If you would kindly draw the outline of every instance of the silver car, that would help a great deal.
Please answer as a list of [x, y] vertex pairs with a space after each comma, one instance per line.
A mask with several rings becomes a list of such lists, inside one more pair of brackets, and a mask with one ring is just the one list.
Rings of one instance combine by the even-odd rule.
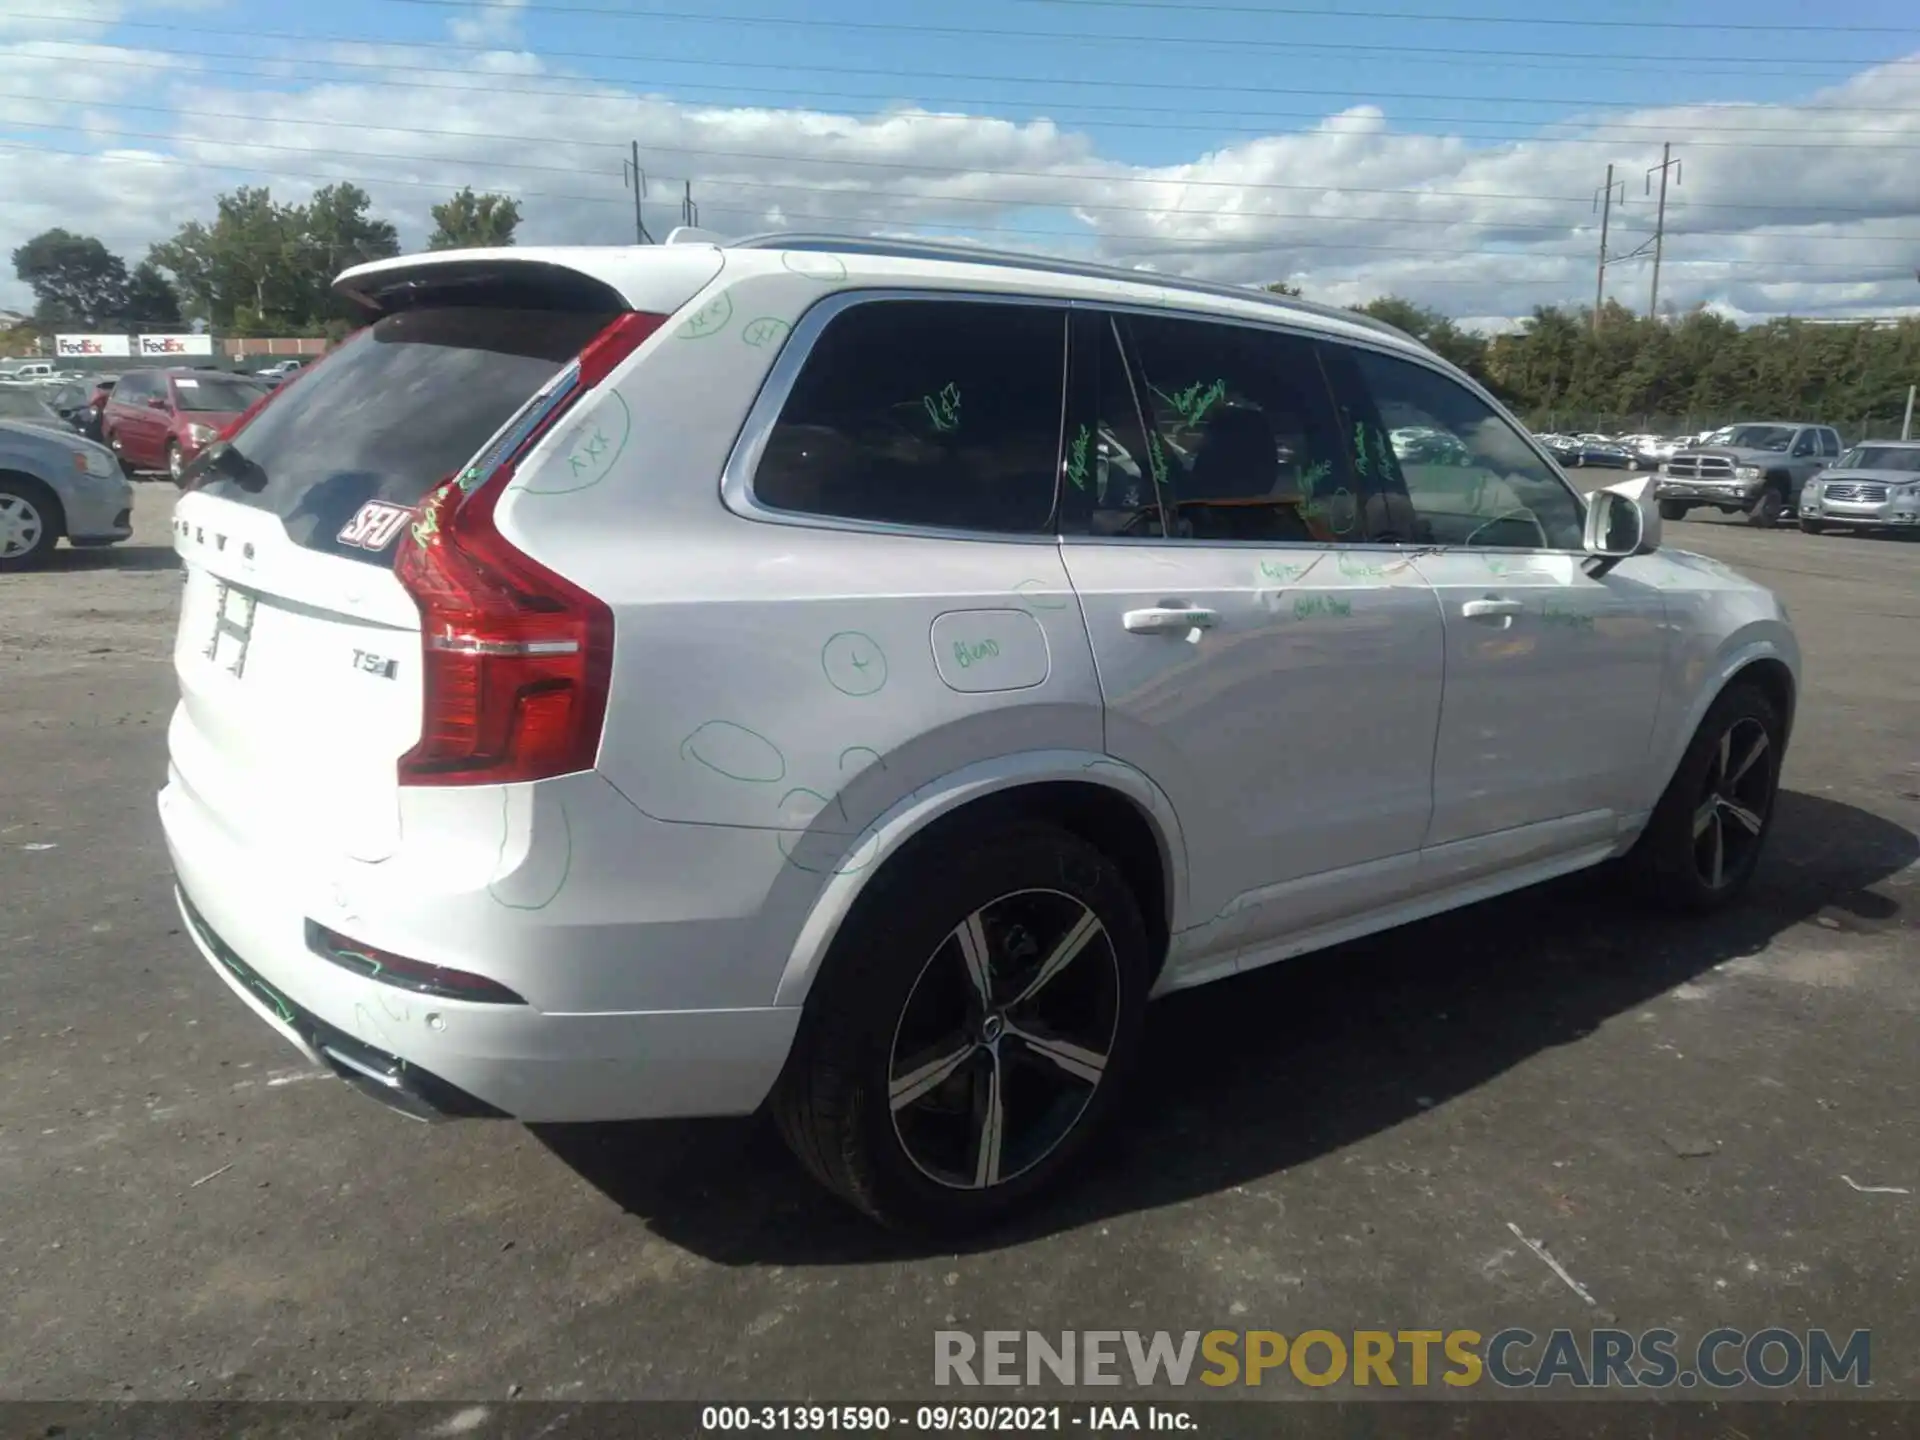
[[109, 449], [65, 430], [50, 428], [28, 421], [0, 418], [0, 573], [43, 565], [62, 535], [74, 546], [111, 545], [131, 536], [132, 488]]
[[1814, 534], [1831, 527], [1920, 530], [1920, 441], [1876, 441], [1855, 445], [1833, 466], [1808, 483], [1803, 493], [1800, 514], [1800, 529]]

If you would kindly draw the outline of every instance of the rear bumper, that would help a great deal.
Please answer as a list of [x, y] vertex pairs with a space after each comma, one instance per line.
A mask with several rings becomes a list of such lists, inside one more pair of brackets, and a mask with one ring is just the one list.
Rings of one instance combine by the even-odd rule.
[[[423, 995], [343, 969], [306, 948], [306, 905], [298, 897], [299, 879], [228, 836], [178, 784], [169, 784], [158, 801], [188, 932], [204, 958], [255, 1013], [302, 1053], [396, 1109], [418, 1116], [494, 1115], [544, 1123], [744, 1114], [760, 1106], [784, 1064], [800, 1018], [799, 1008], [676, 1009], [631, 1012], [551, 1013], [526, 1005], [478, 1003]], [[646, 926], [635, 926], [633, 942], [645, 960]], [[563, 947], [568, 935], [558, 928], [550, 943]]]

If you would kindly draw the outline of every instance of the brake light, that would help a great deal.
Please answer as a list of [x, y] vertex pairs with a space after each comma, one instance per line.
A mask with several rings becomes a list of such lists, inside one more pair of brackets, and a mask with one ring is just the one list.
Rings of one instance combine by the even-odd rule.
[[613, 618], [605, 604], [514, 548], [495, 528], [494, 509], [519, 460], [565, 413], [665, 322], [666, 316], [630, 312], [598, 334], [466, 471], [434, 491], [396, 557], [395, 574], [417, 603], [422, 619], [423, 726], [420, 740], [399, 762], [399, 783], [410, 785], [491, 784], [534, 780], [593, 768], [601, 736], [612, 666]]

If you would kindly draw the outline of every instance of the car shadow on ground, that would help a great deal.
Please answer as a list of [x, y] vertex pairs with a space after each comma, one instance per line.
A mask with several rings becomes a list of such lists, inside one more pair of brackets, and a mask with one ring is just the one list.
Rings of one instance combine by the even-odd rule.
[[[1896, 900], [1871, 888], [1920, 858], [1920, 837], [1865, 810], [1813, 795], [1782, 791], [1769, 848], [1746, 899], [1715, 918], [1681, 918], [1650, 912], [1624, 893], [1611, 870], [1596, 870], [1165, 999], [1150, 1010], [1146, 1049], [1120, 1135], [1080, 1183], [1033, 1217], [960, 1248], [980, 1251], [1015, 1244], [1113, 1216], [1178, 1203], [1286, 1170], [1464, 1094], [1536, 1053], [1571, 1042], [1725, 960], [1759, 953], [1783, 930], [1818, 917], [1843, 929], [1879, 929], [1903, 923]], [[662, 1236], [720, 1264], [853, 1264], [954, 1251], [892, 1237], [813, 1185], [762, 1118], [735, 1120], [532, 1127], [550, 1151]]]
[[41, 569], [51, 572], [93, 572], [113, 570], [147, 572], [177, 568], [180, 557], [170, 545], [141, 545], [121, 544], [112, 546], [62, 547], [51, 552]]

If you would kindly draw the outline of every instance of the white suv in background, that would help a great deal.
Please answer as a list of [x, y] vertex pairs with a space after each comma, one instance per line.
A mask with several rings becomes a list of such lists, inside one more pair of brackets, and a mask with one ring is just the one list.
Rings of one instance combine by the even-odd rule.
[[[1367, 318], [1257, 292], [969, 249], [788, 236], [719, 245], [439, 252], [358, 266], [336, 283], [371, 322], [197, 462], [174, 524], [187, 575], [163, 817], [190, 934], [234, 991], [302, 1051], [405, 1110], [563, 1121], [748, 1113], [766, 1103], [818, 1178], [887, 1223], [942, 1230], [992, 1222], [1074, 1168], [1136, 1056], [1148, 999], [1622, 856], [1662, 896], [1704, 910], [1743, 889], [1766, 835], [1797, 693], [1798, 647], [1776, 598], [1710, 559], [1663, 550], [1644, 480], [1581, 497], [1502, 408], [1423, 346]], [[1392, 435], [1440, 436], [1400, 457]]]

